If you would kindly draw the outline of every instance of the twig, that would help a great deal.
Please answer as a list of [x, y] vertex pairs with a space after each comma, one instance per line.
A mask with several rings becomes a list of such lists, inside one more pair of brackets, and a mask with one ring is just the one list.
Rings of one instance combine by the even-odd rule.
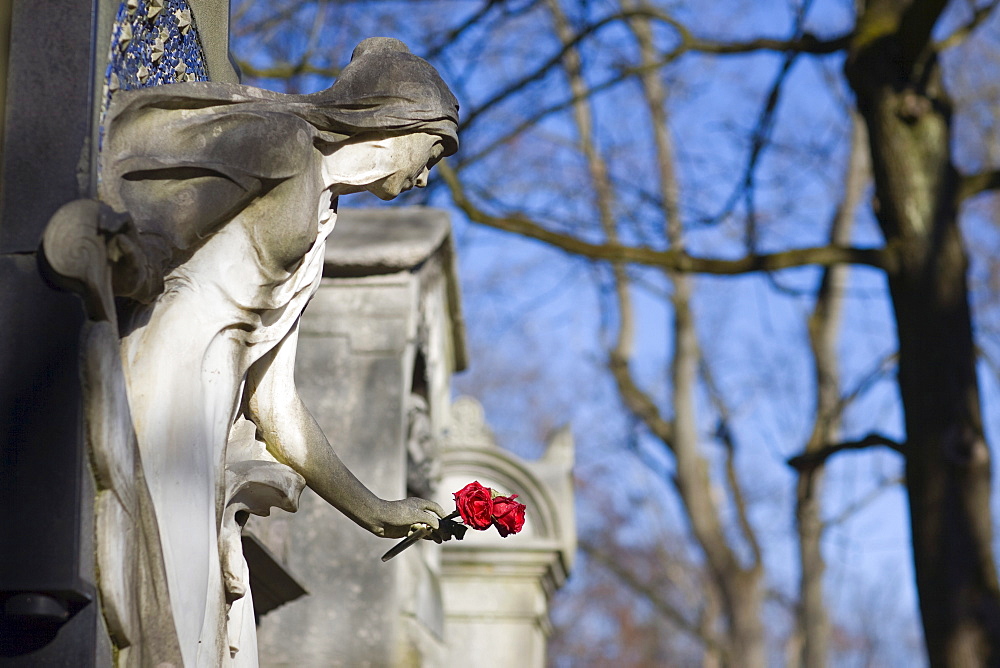
[[945, 38], [935, 44], [935, 50], [942, 51], [957, 46], [963, 42], [985, 21], [996, 7], [1000, 4], [1000, 0], [994, 0], [974, 10], [973, 15], [969, 21], [961, 26]]
[[697, 624], [688, 620], [681, 611], [664, 599], [648, 585], [642, 582], [631, 572], [625, 568], [614, 558], [586, 542], [582, 542], [579, 547], [591, 558], [611, 573], [628, 587], [633, 592], [650, 602], [654, 608], [681, 630], [690, 634], [699, 640], [707, 647], [724, 654], [726, 648], [718, 643], [716, 639], [705, 634]]
[[871, 447], [886, 447], [901, 454], [905, 452], [905, 444], [899, 442], [877, 433], [870, 433], [860, 440], [848, 441], [826, 445], [814, 451], [794, 456], [786, 461], [789, 466], [801, 472], [810, 470], [819, 466], [832, 456], [842, 451], [863, 449]]

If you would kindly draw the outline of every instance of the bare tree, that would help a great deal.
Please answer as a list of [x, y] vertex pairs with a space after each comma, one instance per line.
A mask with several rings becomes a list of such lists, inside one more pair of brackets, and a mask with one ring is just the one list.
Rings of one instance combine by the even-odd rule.
[[915, 562], [926, 641], [932, 665], [977, 665], [1000, 662], [1000, 600], [990, 518], [990, 455], [983, 433], [966, 274], [968, 261], [957, 220], [962, 198], [984, 186], [991, 173], [961, 177], [951, 154], [951, 102], [944, 87], [933, 30], [947, 2], [869, 3], [862, 14], [848, 53], [846, 72], [869, 132], [877, 202], [876, 214], [888, 246], [896, 246], [896, 264], [888, 274], [899, 335], [899, 386], [906, 416], [905, 451]]

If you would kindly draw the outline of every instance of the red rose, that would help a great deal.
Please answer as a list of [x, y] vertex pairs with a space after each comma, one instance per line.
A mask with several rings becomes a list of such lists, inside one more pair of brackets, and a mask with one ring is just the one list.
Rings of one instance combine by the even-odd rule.
[[520, 532], [524, 525], [526, 505], [514, 500], [517, 496], [516, 494], [508, 497], [498, 496], [492, 500], [492, 508], [493, 522], [502, 537]]
[[467, 485], [461, 490], [454, 494], [457, 509], [464, 523], [477, 530], [484, 530], [489, 528], [492, 522], [493, 502], [491, 490], [476, 481]]

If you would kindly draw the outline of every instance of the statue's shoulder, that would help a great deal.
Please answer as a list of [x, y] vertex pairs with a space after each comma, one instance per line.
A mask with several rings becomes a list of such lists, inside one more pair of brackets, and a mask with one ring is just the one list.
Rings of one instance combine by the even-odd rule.
[[242, 85], [212, 82], [187, 82], [116, 93], [104, 122], [105, 134], [101, 155], [101, 167], [104, 195], [113, 206], [117, 206], [114, 193], [121, 179], [130, 174], [161, 172], [179, 167], [192, 167], [218, 173], [238, 184], [245, 185], [257, 179], [285, 179], [303, 172], [312, 166], [313, 146], [318, 130], [289, 110], [292, 96]]
[[177, 83], [138, 89], [117, 91], [112, 97], [106, 118], [107, 124], [121, 117], [154, 110], [192, 110], [233, 105], [258, 105], [264, 108], [279, 109], [290, 101], [293, 96], [244, 85], [220, 82], [205, 81]]

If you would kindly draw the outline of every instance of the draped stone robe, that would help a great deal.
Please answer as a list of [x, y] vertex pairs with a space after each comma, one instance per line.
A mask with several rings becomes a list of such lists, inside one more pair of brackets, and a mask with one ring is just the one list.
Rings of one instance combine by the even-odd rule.
[[[123, 321], [121, 350], [133, 423], [159, 527], [171, 605], [185, 666], [217, 666], [229, 661], [218, 540], [222, 512], [227, 438], [243, 399], [247, 370], [278, 346], [295, 348], [299, 317], [321, 280], [325, 242], [336, 221], [329, 192], [320, 180], [321, 149], [339, 138], [282, 109], [282, 95], [231, 84], [194, 83], [118, 94], [108, 114], [106, 144], [102, 150], [101, 199], [119, 211], [128, 211], [137, 229], [141, 281], [130, 290], [134, 301]], [[274, 363], [292, 364], [295, 355], [273, 355]]]

